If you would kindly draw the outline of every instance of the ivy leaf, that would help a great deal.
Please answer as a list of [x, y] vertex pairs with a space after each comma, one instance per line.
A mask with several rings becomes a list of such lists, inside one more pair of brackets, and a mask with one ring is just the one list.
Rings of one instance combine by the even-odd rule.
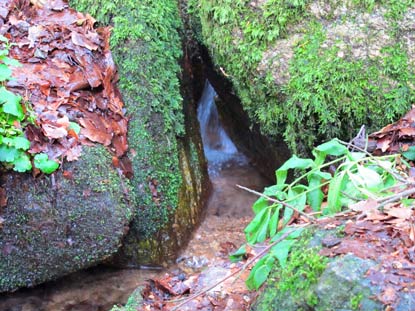
[[15, 148], [27, 151], [30, 147], [30, 141], [24, 137], [20, 136], [18, 137], [16, 137], [13, 139]]
[[13, 161], [14, 166], [14, 170], [19, 172], [23, 172], [28, 171], [32, 169], [32, 165], [29, 157], [26, 153], [22, 152], [20, 152], [20, 154], [18, 158]]
[[45, 154], [41, 153], [43, 154], [36, 154], [34, 158], [34, 166], [43, 172], [49, 174], [55, 171], [59, 166], [60, 165], [56, 162], [52, 160], [49, 160], [47, 154]]
[[5, 145], [0, 145], [0, 162], [12, 162], [18, 157], [18, 153], [19, 153], [17, 149], [13, 147], [9, 147]]
[[80, 125], [76, 124], [78, 123], [73, 122], [69, 122], [69, 125], [68, 130], [72, 130], [77, 134], [79, 134], [81, 129]]
[[20, 103], [21, 97], [9, 91], [4, 87], [0, 87], [0, 101], [3, 105], [3, 110], [4, 112], [12, 115], [17, 117], [21, 121], [24, 117], [23, 109]]
[[8, 66], [21, 67], [22, 65], [15, 59], [9, 57], [5, 57], [3, 60], [4, 64], [6, 64]]
[[5, 64], [0, 64], [0, 82], [1, 82], [5, 81], [10, 80], [12, 73], [11, 69]]
[[403, 156], [407, 159], [413, 161], [415, 160], [415, 146], [410, 146], [407, 151], [403, 152], [402, 153]]

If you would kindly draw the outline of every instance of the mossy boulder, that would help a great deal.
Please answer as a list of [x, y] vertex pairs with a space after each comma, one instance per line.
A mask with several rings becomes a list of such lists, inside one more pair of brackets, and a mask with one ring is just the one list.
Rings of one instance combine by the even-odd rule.
[[[108, 258], [118, 250], [132, 216], [133, 198], [128, 194], [130, 182], [122, 178], [112, 166], [110, 153], [104, 147], [84, 147], [83, 155], [78, 162], [66, 163], [53, 175], [34, 178], [30, 175], [13, 172], [3, 172], [0, 178], [0, 184], [6, 191], [8, 199], [7, 205], [2, 211], [1, 215], [4, 220], [0, 233], [0, 292], [11, 291], [21, 287], [32, 286], [96, 264]], [[64, 172], [70, 173], [65, 176]]]
[[119, 253], [114, 258], [114, 263], [126, 266], [134, 266], [142, 264], [162, 264], [173, 259], [180, 248], [187, 241], [194, 226], [199, 220], [203, 204], [209, 185], [198, 125], [194, 123], [196, 119], [195, 103], [181, 94], [180, 80], [181, 76], [182, 42], [179, 33], [182, 26], [178, 10], [177, 2], [169, 0], [157, 1], [134, 1], [130, 0], [102, 1], [82, 0], [71, 2], [75, 9], [90, 13], [102, 24], [113, 26], [111, 41], [111, 49], [119, 70], [119, 86], [129, 118], [128, 141], [130, 149], [129, 156], [132, 161], [134, 175], [131, 181], [136, 198], [135, 217]]
[[[376, 298], [382, 296], [383, 288], [375, 284], [367, 277], [369, 269], [377, 270], [381, 264], [381, 260], [363, 259], [351, 253], [331, 258], [323, 257], [319, 252], [325, 240], [333, 240], [341, 238], [341, 231], [337, 230], [307, 229], [302, 235], [291, 251], [287, 261], [284, 267], [276, 266], [267, 281], [251, 308], [252, 311], [286, 311], [313, 310], [320, 311], [331, 310], [346, 311], [358, 310], [377, 311], [384, 310], [385, 306]], [[403, 290], [396, 293], [396, 299], [393, 303], [397, 310], [409, 310], [411, 301], [415, 298], [414, 294]]]
[[263, 1], [190, 0], [189, 7], [197, 37], [208, 49], [219, 72], [231, 79], [244, 107], [251, 119], [260, 124], [262, 133], [276, 141], [282, 134], [292, 151], [307, 153], [313, 145], [336, 136], [346, 140], [354, 137], [361, 125], [365, 124], [368, 131], [375, 130], [400, 117], [408, 110], [415, 97], [414, 83], [415, 79], [413, 65], [415, 61], [413, 27], [415, 19], [415, 7], [412, 1], [339, 1], [335, 0], [325, 1], [308, 0], [292, 1], [267, 0]]

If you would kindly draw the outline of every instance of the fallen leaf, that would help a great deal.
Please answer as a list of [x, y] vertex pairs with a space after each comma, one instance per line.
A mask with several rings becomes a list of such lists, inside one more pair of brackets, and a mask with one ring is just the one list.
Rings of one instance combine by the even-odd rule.
[[412, 209], [408, 208], [396, 208], [386, 209], [385, 207], [384, 212], [390, 216], [392, 216], [401, 219], [406, 219], [404, 220], [410, 219], [413, 214], [413, 213]]

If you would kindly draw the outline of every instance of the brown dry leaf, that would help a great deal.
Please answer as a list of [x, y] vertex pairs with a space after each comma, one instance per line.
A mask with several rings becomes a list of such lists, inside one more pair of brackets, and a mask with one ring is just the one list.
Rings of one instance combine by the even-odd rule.
[[361, 212], [365, 213], [366, 212], [370, 210], [377, 209], [378, 204], [376, 200], [372, 199], [368, 199], [366, 200], [357, 202], [357, 203], [350, 205], [349, 206], [350, 209], [354, 211]]
[[47, 137], [55, 139], [56, 138], [61, 138], [66, 137], [68, 133], [66, 129], [56, 124], [50, 123], [44, 123], [40, 125], [42, 126], [41, 127], [43, 131], [43, 132]]
[[389, 286], [384, 289], [384, 290], [380, 295], [380, 297], [378, 297], [381, 302], [385, 304], [391, 304], [395, 302], [396, 302], [397, 296], [396, 289], [390, 286]]
[[46, 4], [47, 0], [30, 0], [30, 4], [31, 2], [35, 7], [39, 9], [41, 8]]
[[376, 145], [379, 150], [380, 148], [382, 152], [383, 152], [387, 151], [390, 146], [391, 142], [390, 138], [388, 136], [384, 136], [386, 137], [381, 138], [377, 141], [377, 145]]
[[412, 209], [408, 208], [399, 208], [395, 207], [395, 208], [386, 209], [385, 207], [384, 212], [390, 216], [396, 217], [397, 218], [406, 220], [410, 219], [413, 214], [413, 213]]

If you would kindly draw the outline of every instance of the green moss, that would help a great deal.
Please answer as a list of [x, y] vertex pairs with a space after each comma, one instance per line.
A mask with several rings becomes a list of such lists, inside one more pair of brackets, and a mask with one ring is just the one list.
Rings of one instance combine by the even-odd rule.
[[[182, 173], [184, 162], [189, 156], [189, 141], [193, 139], [184, 121], [183, 102], [180, 92], [179, 77], [180, 73], [179, 60], [182, 55], [179, 31], [182, 27], [178, 11], [177, 2], [170, 0], [153, 1], [109, 0], [98, 2], [90, 0], [72, 1], [75, 7], [96, 17], [101, 24], [113, 26], [111, 41], [112, 52], [118, 68], [120, 78], [119, 85], [130, 120], [129, 125], [128, 140], [134, 175], [132, 182], [137, 203], [136, 216], [130, 227], [129, 233], [124, 241], [119, 260], [123, 261], [127, 260], [131, 263], [160, 263], [171, 257], [178, 249], [182, 240], [196, 221], [197, 210], [201, 205], [200, 197], [197, 203], [188, 200], [196, 193], [186, 193], [197, 188], [188, 186], [187, 178], [193, 183], [196, 176], [193, 172]], [[202, 161], [190, 164], [197, 172]]]
[[[276, 140], [282, 133], [294, 152], [306, 153], [314, 145], [335, 136], [345, 139], [351, 138], [362, 124], [366, 124], [370, 132], [398, 118], [409, 109], [414, 99], [414, 73], [409, 64], [405, 45], [399, 32], [397, 23], [414, 1], [410, 0], [379, 1], [373, 0], [329, 1], [330, 11], [322, 19], [311, 16], [308, 5], [313, 1], [255, 1], [203, 0], [199, 2], [190, 1], [190, 13], [199, 17], [194, 29], [201, 29], [202, 42], [207, 46], [217, 66], [230, 77], [246, 110], [252, 119], [260, 124], [262, 133]], [[384, 8], [384, 16], [390, 24], [390, 33], [394, 43], [382, 49], [380, 57], [355, 60], [351, 55], [351, 51], [341, 51], [346, 54], [342, 57], [336, 54], [340, 51], [330, 42], [326, 48], [325, 29], [327, 25], [326, 19], [338, 25], [347, 22], [353, 22], [357, 15], [366, 12], [370, 13], [380, 6]], [[290, 38], [290, 31], [299, 34], [302, 38], [295, 48], [294, 57], [289, 65], [290, 80], [287, 85], [282, 86], [275, 83], [271, 69], [267, 68], [263, 74], [258, 73], [258, 65], [263, 59], [263, 53], [278, 44], [278, 40]], [[354, 13], [337, 19], [331, 18], [336, 8], [345, 5]]]
[[[128, 137], [134, 173], [133, 183], [139, 196], [138, 201], [138, 218], [145, 221], [134, 222], [135, 229], [141, 238], [151, 237], [168, 222], [177, 205], [181, 179], [178, 162], [176, 137], [184, 134], [184, 124], [182, 110], [182, 99], [180, 95], [178, 75], [180, 68], [177, 61], [181, 54], [181, 42], [177, 31], [180, 27], [180, 20], [175, 2], [167, 0], [161, 1], [137, 1], [122, 0], [97, 2], [86, 0], [72, 2], [78, 10], [85, 11], [94, 16], [101, 24], [113, 26], [111, 41], [112, 51], [119, 70], [120, 78], [119, 84], [128, 113], [131, 117]], [[150, 183], [156, 185], [157, 197], [150, 188]]]
[[382, 55], [378, 57], [369, 59], [354, 59], [349, 54], [338, 58], [339, 48], [335, 46], [328, 48], [323, 48], [323, 44], [326, 40], [325, 32], [320, 24], [314, 24], [309, 33], [299, 42], [290, 65], [289, 71], [291, 78], [283, 90], [286, 100], [284, 106], [270, 107], [271, 113], [265, 109], [259, 111], [264, 118], [265, 129], [270, 131], [280, 124], [285, 124], [284, 136], [292, 150], [302, 153], [311, 148], [316, 142], [321, 142], [328, 138], [339, 137], [350, 139], [355, 134], [355, 130], [365, 123], [370, 132], [398, 118], [410, 108], [411, 103], [415, 98], [415, 91], [410, 87], [415, 81], [415, 74], [410, 68], [407, 55], [401, 44], [386, 47], [381, 50]]
[[310, 248], [309, 244], [314, 231], [308, 230], [302, 237], [299, 243], [296, 243], [288, 258], [287, 263], [285, 267], [276, 266], [268, 281], [266, 287], [257, 301], [253, 309], [258, 311], [267, 310], [290, 310], [294, 307], [295, 310], [308, 310], [318, 304], [318, 298], [313, 289], [317, 283], [319, 278], [325, 269], [328, 262], [327, 258], [323, 257], [318, 254], [320, 247], [314, 247]]
[[79, 161], [64, 164], [63, 169], [72, 173], [73, 179], [63, 178], [63, 170], [59, 170], [52, 176], [34, 179], [30, 175], [10, 173], [2, 177], [1, 183], [8, 193], [8, 204], [2, 216], [6, 221], [0, 233], [0, 249], [7, 250], [0, 253], [0, 292], [14, 289], [25, 286], [32, 286], [96, 264], [106, 259], [116, 252], [120, 246], [125, 226], [131, 221], [134, 198], [127, 194], [131, 188], [129, 181], [122, 179], [111, 165], [111, 156], [103, 146], [83, 147], [83, 155]]

